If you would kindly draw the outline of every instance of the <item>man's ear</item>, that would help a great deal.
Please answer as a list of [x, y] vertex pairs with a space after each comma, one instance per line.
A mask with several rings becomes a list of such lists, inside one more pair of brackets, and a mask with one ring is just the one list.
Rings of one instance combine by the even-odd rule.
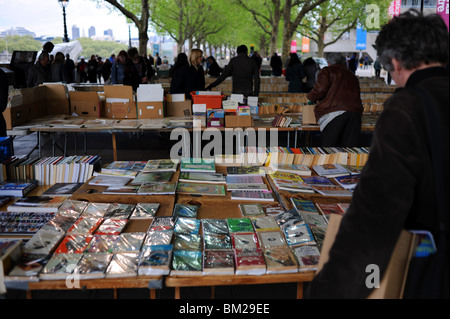
[[393, 67], [394, 65], [394, 70], [392, 71], [398, 72], [402, 70], [403, 69], [400, 62], [397, 59], [393, 58], [392, 57], [392, 62], [391, 60]]

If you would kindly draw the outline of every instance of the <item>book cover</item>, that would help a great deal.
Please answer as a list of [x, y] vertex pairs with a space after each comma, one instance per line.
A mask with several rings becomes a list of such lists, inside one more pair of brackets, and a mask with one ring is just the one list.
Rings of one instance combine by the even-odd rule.
[[102, 235], [119, 235], [128, 223], [128, 219], [127, 219], [108, 218], [103, 220], [103, 221], [95, 232], [95, 234]]
[[331, 180], [326, 177], [320, 176], [312, 176], [308, 177], [302, 177], [303, 181], [307, 184], [311, 186], [323, 186], [334, 185]]
[[178, 182], [176, 193], [181, 194], [200, 195], [211, 196], [225, 196], [226, 194], [224, 185], [214, 184], [189, 183]]
[[120, 253], [114, 254], [112, 259], [109, 264], [105, 272], [107, 278], [130, 277], [138, 276], [137, 275], [139, 259], [139, 253], [135, 252], [128, 252], [126, 253]]
[[43, 268], [39, 274], [39, 278], [43, 280], [61, 280], [66, 279], [68, 275], [70, 275], [78, 264], [81, 259], [83, 255], [81, 254], [54, 254]]
[[114, 186], [118, 187], [119, 186], [123, 186], [129, 183], [132, 178], [124, 176], [108, 175], [97, 175], [92, 178], [88, 183], [89, 185], [104, 186]]
[[299, 212], [314, 213], [318, 213], [313, 201], [309, 200], [302, 199], [294, 197], [291, 197], [291, 201], [295, 209]]
[[317, 270], [318, 265], [320, 257], [320, 253], [319, 249], [315, 246], [307, 245], [301, 246], [293, 247], [293, 251], [299, 263], [299, 271], [313, 271]]
[[349, 171], [341, 165], [336, 163], [335, 164], [331, 164], [313, 165], [313, 170], [320, 176], [328, 177], [329, 178], [331, 177], [344, 176], [349, 174]]
[[281, 203], [274, 203], [272, 204], [268, 204], [263, 206], [263, 210], [264, 209], [266, 215], [272, 215], [270, 216], [277, 215], [286, 211]]
[[205, 250], [225, 250], [232, 249], [232, 245], [231, 238], [228, 234], [204, 233], [203, 235], [204, 249]]
[[90, 217], [85, 217], [81, 216], [69, 229], [67, 232], [69, 234], [93, 234], [98, 227], [99, 227], [103, 220], [102, 218]]
[[181, 217], [177, 217], [175, 225], [174, 228], [174, 232], [177, 234], [199, 234], [201, 222], [200, 220], [192, 218]]
[[130, 219], [148, 219], [153, 218], [156, 214], [161, 204], [157, 203], [138, 203], [135, 207], [130, 217]]
[[108, 169], [129, 170], [138, 171], [142, 171], [146, 165], [148, 161], [115, 161], [106, 166], [105, 168]]
[[273, 195], [271, 191], [231, 191], [231, 199], [234, 200], [242, 200], [261, 201], [274, 201], [274, 199]]
[[343, 215], [343, 212], [339, 206], [335, 203], [316, 203], [317, 207], [322, 214], [325, 215], [336, 214]]
[[273, 217], [274, 216], [260, 216], [258, 217], [251, 217], [251, 220], [253, 224], [253, 226], [256, 232], [276, 231], [277, 230], [279, 231], [280, 229], [278, 224]]
[[59, 232], [66, 233], [71, 226], [77, 221], [78, 217], [74, 215], [73, 216], [69, 215], [63, 215], [59, 213], [59, 214], [54, 215], [56, 216], [50, 220], [43, 226], [42, 226], [41, 230], [45, 230]]
[[352, 174], [354, 175], [348, 175], [336, 177], [334, 179], [338, 184], [340, 186], [346, 189], [354, 189], [357, 185], [358, 184], [360, 179], [360, 175], [356, 174]]
[[268, 191], [268, 186], [265, 184], [227, 184], [226, 187], [227, 187], [227, 191], [239, 190], [243, 190], [243, 191], [247, 190], [262, 191]]
[[145, 183], [152, 183], [169, 182], [174, 172], [170, 171], [166, 171], [158, 172], [160, 171], [156, 171], [154, 172], [141, 172], [131, 181], [130, 185], [141, 185]]
[[68, 197], [63, 197], [57, 196], [53, 197], [47, 196], [26, 196], [19, 199], [13, 204], [8, 206], [7, 210], [10, 212], [58, 212], [59, 208]]
[[179, 176], [179, 181], [181, 182], [204, 183], [221, 184], [225, 184], [226, 180], [224, 175], [219, 173], [211, 173], [189, 172], [181, 172]]
[[4, 276], [4, 282], [26, 281], [30, 281], [32, 282], [39, 281], [39, 273], [47, 263], [51, 256], [52, 255], [32, 254], [25, 253], [21, 255], [19, 260], [8, 274]]
[[266, 273], [266, 266], [263, 253], [261, 249], [256, 249], [254, 250], [236, 250], [235, 255], [236, 275], [261, 275]]
[[79, 189], [83, 184], [84, 183], [55, 183], [55, 184], [45, 191], [42, 195], [45, 196], [69, 196], [75, 193], [75, 191]]
[[282, 229], [286, 229], [285, 228], [297, 225], [304, 224], [304, 221], [302, 217], [295, 209], [291, 209], [291, 210], [284, 212], [274, 216], [274, 218], [280, 227]]
[[326, 196], [331, 196], [329, 197], [336, 196], [350, 197], [354, 194], [351, 191], [344, 188], [340, 186], [332, 185], [328, 186], [313, 186], [314, 190], [315, 190], [320, 194]]
[[174, 195], [176, 191], [177, 183], [167, 182], [163, 183], [143, 183], [140, 187], [138, 191], [138, 195]]
[[8, 181], [10, 182], [6, 182], [0, 183], [0, 196], [8, 196], [21, 197], [27, 195], [30, 191], [36, 187], [37, 187], [37, 181]]
[[149, 231], [160, 231], [173, 230], [175, 223], [175, 219], [171, 216], [166, 216], [162, 217], [155, 217], [152, 222], [150, 226]]
[[240, 233], [238, 232], [247, 233], [252, 232], [254, 231], [252, 223], [250, 219], [248, 218], [227, 218], [228, 229], [229, 233]]
[[142, 170], [143, 172], [158, 171], [171, 171], [175, 172], [177, 169], [179, 162], [178, 160], [165, 159], [162, 159], [158, 160], [150, 160], [147, 162]]
[[227, 166], [226, 169], [227, 176], [233, 175], [246, 176], [265, 176], [265, 171], [258, 166]]
[[195, 158], [193, 159], [182, 159], [180, 165], [180, 171], [183, 172], [210, 172], [214, 173], [216, 172], [214, 160], [197, 159]]
[[241, 175], [228, 175], [225, 177], [226, 179], [227, 186], [231, 184], [264, 184], [265, 186], [262, 176], [258, 175], [245, 176]]
[[315, 244], [315, 241], [311, 231], [308, 225], [304, 224], [300, 224], [302, 225], [297, 225], [286, 228], [284, 230], [286, 241], [289, 246], [293, 246], [306, 244], [311, 245], [311, 244]]
[[270, 231], [266, 232], [262, 232], [258, 233], [258, 234], [261, 244], [263, 250], [268, 248], [281, 247], [287, 247], [287, 244], [283, 234], [279, 231]]
[[317, 246], [319, 249], [320, 251], [323, 244], [325, 237], [327, 229], [327, 227], [323, 227], [315, 225], [314, 225], [309, 226], [309, 227], [312, 233]]
[[204, 251], [203, 268], [203, 275], [234, 275], [234, 252], [231, 250], [208, 250]]
[[98, 254], [101, 253], [111, 253], [113, 252], [113, 248], [115, 244], [118, 239], [118, 235], [95, 234], [94, 234], [91, 241], [89, 243], [84, 252], [85, 253], [94, 253]]
[[328, 224], [327, 219], [318, 213], [310, 213], [300, 212], [300, 213], [304, 220], [306, 224], [308, 224], [310, 227], [313, 226], [323, 227], [326, 228]]
[[174, 241], [173, 245], [175, 250], [192, 251], [201, 251], [202, 249], [202, 236], [198, 234], [190, 234], [176, 233], [174, 237]]
[[112, 252], [114, 253], [129, 252], [140, 252], [142, 246], [144, 242], [146, 235], [147, 234], [142, 232], [138, 232], [136, 233], [122, 233], [120, 234], [115, 242]]
[[107, 211], [103, 217], [105, 218], [122, 219], [128, 219], [134, 210], [135, 209], [135, 205], [133, 204], [113, 203]]
[[173, 215], [175, 217], [197, 218], [197, 215], [199, 207], [198, 205], [193, 205], [176, 203], [174, 206]]
[[168, 230], [164, 231], [151, 231], [147, 232], [147, 235], [144, 242], [143, 246], [167, 245], [171, 244], [173, 236], [173, 230]]
[[270, 167], [273, 171], [279, 172], [290, 173], [299, 175], [304, 176], [309, 176], [311, 175], [311, 171], [309, 167], [305, 165], [285, 164], [280, 164], [274, 165], [276, 164], [271, 164]]
[[271, 247], [263, 250], [264, 257], [266, 265], [266, 274], [287, 273], [296, 273], [298, 270], [298, 263], [296, 258], [292, 250], [287, 247], [288, 246], [284, 247]]
[[140, 275], [167, 275], [170, 273], [170, 269], [173, 251], [173, 245], [156, 245], [154, 246], [148, 246], [143, 248], [140, 254], [138, 273]]
[[257, 235], [253, 232], [249, 233], [235, 233], [231, 234], [231, 237], [233, 249], [238, 250], [248, 250], [259, 249], [261, 248], [259, 240]]
[[84, 217], [92, 217], [103, 218], [110, 209], [111, 209], [112, 205], [111, 203], [104, 203], [90, 202], [86, 207], [83, 212], [81, 216]]
[[172, 269], [171, 274], [176, 275], [202, 275], [202, 251], [194, 251], [174, 250], [173, 252]]
[[140, 188], [140, 185], [136, 185], [134, 186], [118, 186], [120, 187], [114, 186], [109, 186], [104, 192], [103, 190], [103, 194], [122, 195], [138, 195], [138, 192]]
[[80, 261], [78, 265], [78, 274], [80, 277], [80, 279], [93, 279], [104, 278], [108, 266], [113, 258], [113, 254], [106, 253], [102, 254], [97, 254], [85, 253]]
[[56, 249], [54, 254], [65, 253], [79, 254], [83, 253], [86, 248], [93, 237], [92, 235], [69, 234], [63, 238], [63, 239]]
[[229, 231], [228, 224], [226, 219], [210, 219], [206, 218], [201, 220], [202, 224], [202, 228], [203, 234], [229, 234]]
[[47, 230], [42, 228], [34, 234], [24, 245], [23, 250], [25, 253], [38, 254], [50, 254], [58, 244], [64, 236], [65, 234], [64, 232], [55, 230]]
[[59, 213], [60, 215], [77, 217], [82, 214], [86, 207], [88, 206], [89, 202], [85, 201], [75, 200], [73, 200], [69, 198], [59, 207]]
[[262, 216], [266, 215], [265, 214], [264, 210], [262, 205], [258, 203], [254, 204], [239, 204], [239, 207], [241, 211], [243, 217]]

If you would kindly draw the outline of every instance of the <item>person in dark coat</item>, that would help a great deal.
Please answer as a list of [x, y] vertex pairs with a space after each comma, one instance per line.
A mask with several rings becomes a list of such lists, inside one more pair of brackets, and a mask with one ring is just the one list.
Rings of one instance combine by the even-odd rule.
[[272, 69], [272, 75], [275, 76], [281, 76], [282, 74], [282, 66], [283, 66], [281, 58], [275, 51], [270, 60], [270, 65]]
[[305, 72], [306, 76], [306, 83], [304, 83], [304, 91], [305, 93], [309, 93], [312, 89], [314, 86], [316, 82], [317, 76], [320, 70], [320, 68], [313, 58], [309, 57], [303, 61], [303, 68]]
[[203, 51], [195, 48], [191, 50], [189, 57], [189, 73], [188, 90], [191, 92], [197, 91], [201, 91], [205, 90], [205, 75], [204, 70], [202, 66], [203, 58]]
[[75, 64], [73, 60], [71, 59], [69, 54], [66, 54], [65, 65], [66, 72], [67, 78], [67, 83], [69, 84], [74, 82], [74, 76]]
[[133, 47], [127, 51], [128, 56], [128, 60], [125, 64], [125, 71], [123, 84], [132, 86], [135, 92], [140, 84], [148, 84], [148, 62], [147, 58], [140, 56], [138, 52], [137, 48]]
[[65, 58], [63, 53], [62, 52], [58, 52], [55, 54], [55, 58], [51, 65], [51, 82], [65, 82], [67, 81], [67, 77], [65, 63]]
[[218, 79], [205, 89], [209, 90], [223, 82], [227, 77], [232, 76], [232, 94], [242, 94], [246, 97], [251, 96], [258, 96], [260, 89], [260, 73], [256, 62], [248, 56], [248, 48], [244, 45], [242, 45], [237, 48], [237, 56], [232, 58]]
[[[411, 264], [405, 287], [404, 299], [449, 299], [448, 231], [449, 227], [448, 213], [449, 169], [449, 76], [447, 71], [449, 38], [447, 27], [442, 18], [435, 14], [424, 16], [416, 10], [410, 10], [394, 18], [381, 29], [375, 42], [381, 65], [391, 73], [398, 88], [384, 104], [384, 109], [378, 118], [368, 160], [360, 176], [360, 180], [354, 191], [351, 203], [342, 220], [327, 262], [309, 285], [305, 298], [350, 299], [365, 298], [376, 289], [370, 276], [374, 271], [366, 271], [369, 265], [378, 267], [379, 281], [384, 275], [392, 253], [402, 230], [423, 230], [432, 233], [437, 251], [445, 258], [436, 265], [432, 281], [425, 279], [426, 272], [412, 273]], [[433, 140], [442, 153], [441, 163], [433, 165], [434, 154], [429, 151]], [[418, 94], [422, 89], [435, 102], [423, 103]], [[436, 121], [427, 126], [426, 114], [431, 111], [436, 112]], [[416, 274], [425, 286], [413, 285], [411, 274]], [[435, 138], [430, 141], [431, 126], [439, 128]], [[442, 203], [443, 221], [438, 216], [438, 203]], [[442, 186], [437, 188], [435, 176], [442, 176]], [[443, 201], [438, 201], [436, 193], [442, 191]], [[413, 260], [422, 259], [416, 256]]]
[[289, 62], [286, 69], [286, 80], [289, 81], [288, 90], [289, 93], [303, 93], [303, 80], [306, 76], [305, 72], [304, 72], [302, 64], [297, 54], [298, 53], [291, 53]]
[[51, 75], [49, 61], [49, 55], [47, 51], [42, 51], [38, 58], [38, 61], [29, 69], [28, 74], [27, 87], [34, 87], [39, 85], [45, 82], [51, 82]]
[[171, 79], [170, 89], [169, 90], [170, 94], [185, 94], [186, 98], [190, 99], [191, 97], [188, 87], [188, 74], [189, 64], [187, 55], [184, 53], [179, 53], [177, 57], [174, 65], [170, 68], [169, 72], [169, 76]]
[[97, 79], [98, 63], [97, 59], [95, 55], [92, 55], [90, 59], [87, 64], [87, 69], [88, 81], [91, 83], [97, 83]]
[[208, 67], [207, 74], [212, 77], [219, 77], [223, 70], [222, 69], [218, 64], [214, 57], [213, 56], [209, 56], [207, 60], [209, 65]]

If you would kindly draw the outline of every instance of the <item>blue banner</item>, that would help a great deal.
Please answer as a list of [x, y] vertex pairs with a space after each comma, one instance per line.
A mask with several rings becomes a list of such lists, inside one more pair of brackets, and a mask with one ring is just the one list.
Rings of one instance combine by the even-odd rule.
[[356, 32], [356, 50], [366, 50], [366, 45], [367, 31], [363, 30], [361, 27], [357, 27]]

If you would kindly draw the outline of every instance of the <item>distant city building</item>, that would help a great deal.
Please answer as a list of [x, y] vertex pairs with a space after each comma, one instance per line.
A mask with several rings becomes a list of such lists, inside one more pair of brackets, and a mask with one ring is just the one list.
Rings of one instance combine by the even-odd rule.
[[13, 28], [0, 32], [0, 37], [13, 36], [22, 36], [31, 35], [32, 37], [36, 37], [36, 35], [35, 33], [25, 29], [26, 28], [20, 27], [15, 27], [17, 28]]
[[111, 38], [113, 37], [113, 33], [112, 29], [108, 29], [104, 31], [104, 36], [110, 36]]
[[91, 26], [88, 31], [88, 36], [91, 37], [95, 36], [96, 35], [96, 31], [94, 26]]
[[79, 27], [78, 27], [75, 25], [73, 25], [72, 28], [72, 39], [74, 40], [78, 38], [80, 38], [80, 31]]

